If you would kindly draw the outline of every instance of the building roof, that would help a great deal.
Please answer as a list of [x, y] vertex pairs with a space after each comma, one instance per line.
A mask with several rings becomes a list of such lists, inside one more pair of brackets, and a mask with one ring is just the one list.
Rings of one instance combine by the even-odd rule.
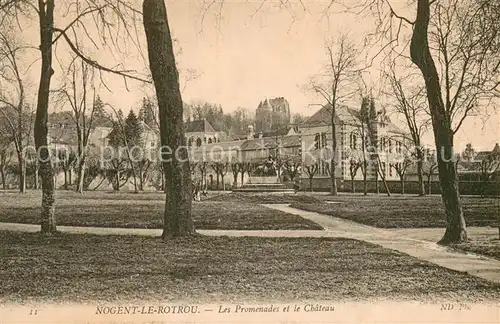
[[185, 125], [185, 132], [189, 133], [191, 132], [195, 132], [212, 133], [216, 132], [211, 124], [204, 118], [205, 119], [188, 122]]
[[[324, 106], [299, 126], [302, 127], [308, 127], [330, 125], [331, 113], [331, 105], [329, 104]], [[344, 105], [339, 105], [336, 109], [336, 115], [339, 120], [343, 123], [353, 125], [359, 125], [361, 119], [360, 112], [357, 110]], [[404, 135], [408, 134], [406, 132], [390, 121], [390, 119], [386, 117], [385, 123], [387, 127], [389, 132]]]
[[390, 132], [402, 135], [407, 135], [407, 132], [403, 131], [403, 130], [393, 123], [389, 121], [387, 124], [388, 130]]
[[[326, 125], [330, 125], [332, 106], [329, 104], [325, 105], [303, 123], [299, 127], [306, 127]], [[344, 123], [351, 124], [358, 124], [360, 119], [359, 113], [357, 110], [348, 107], [344, 105], [339, 105], [336, 109], [336, 115], [339, 120]]]
[[[262, 132], [262, 137], [269, 137], [284, 136], [289, 134], [291, 129], [296, 133], [298, 133], [298, 128], [295, 126], [286, 126], [288, 127], [283, 127], [277, 130], [273, 130], [265, 132]], [[256, 139], [258, 136], [259, 138], [259, 134], [255, 134]]]
[[481, 151], [477, 152], [474, 158], [474, 160], [478, 160], [480, 161], [488, 159], [490, 157], [495, 157], [493, 158], [500, 156], [500, 147], [498, 143], [496, 143], [494, 148], [490, 151]]
[[[241, 150], [245, 151], [252, 150], [269, 149], [273, 149], [277, 147], [277, 137], [263, 137], [261, 138], [257, 138], [245, 141], [241, 146]], [[291, 147], [301, 147], [301, 139], [300, 135], [289, 135], [287, 136], [282, 136], [278, 138], [280, 139], [282, 148]]]

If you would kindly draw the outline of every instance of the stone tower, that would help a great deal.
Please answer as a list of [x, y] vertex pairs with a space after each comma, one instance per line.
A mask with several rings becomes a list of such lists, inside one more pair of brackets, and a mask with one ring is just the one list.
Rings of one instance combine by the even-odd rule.
[[260, 103], [256, 110], [256, 118], [255, 116], [256, 123], [256, 127], [255, 131], [259, 133], [260, 132], [266, 132], [271, 130], [272, 126], [272, 107], [269, 102], [267, 98], [264, 101]]
[[289, 125], [291, 117], [290, 113], [290, 109], [288, 101], [283, 97], [279, 97], [271, 99], [266, 99], [260, 103], [256, 110], [256, 127], [255, 131], [258, 133], [261, 132], [265, 132], [280, 129]]

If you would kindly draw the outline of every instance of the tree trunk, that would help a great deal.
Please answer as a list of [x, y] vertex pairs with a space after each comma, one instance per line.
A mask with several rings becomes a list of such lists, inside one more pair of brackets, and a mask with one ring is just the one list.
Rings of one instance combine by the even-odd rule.
[[237, 186], [238, 173], [233, 173], [233, 177], [234, 185], [236, 188]]
[[116, 191], [120, 191], [120, 172], [121, 171], [117, 170], [115, 172], [115, 181], [116, 185], [115, 189]]
[[222, 183], [223, 191], [225, 191], [225, 187], [224, 176], [225, 175], [221, 174], [221, 179]]
[[165, 174], [163, 170], [163, 169], [162, 167], [161, 174], [161, 190], [166, 193], [165, 178]]
[[39, 171], [38, 167], [37, 167], [34, 172], [34, 189], [38, 190], [39, 188]]
[[145, 178], [144, 174], [143, 169], [142, 167], [139, 167], [139, 190], [142, 191], [144, 190], [144, 182]]
[[68, 188], [68, 172], [67, 170], [63, 170], [64, 174], [64, 190], [67, 190]]
[[367, 177], [367, 164], [368, 163], [364, 162], [363, 178], [364, 190], [364, 195], [366, 196], [368, 194]]
[[220, 189], [220, 185], [219, 174], [217, 171], [216, 176], [216, 183], [217, 189]]
[[[385, 173], [385, 169], [383, 173], [382, 174], [380, 167], [382, 164], [380, 160], [380, 156], [378, 154], [377, 157], [377, 174], [380, 173], [380, 176], [382, 179], [383, 184], [386, 191], [387, 196], [391, 196], [391, 194], [386, 180]], [[378, 190], [378, 186], [377, 185], [377, 188]], [[377, 183], [378, 184], [378, 180]]]
[[133, 180], [134, 188], [134, 193], [138, 193], [138, 189], [137, 178], [136, 169], [133, 164], [129, 151], [127, 150], [128, 157], [131, 169], [132, 169]]
[[[175, 60], [171, 35], [168, 23], [167, 11], [164, 0], [143, 0], [143, 20], [147, 41], [149, 63], [157, 95], [159, 111], [161, 146], [170, 148], [170, 152], [162, 152], [162, 157], [166, 181], [166, 201], [162, 239], [191, 235], [195, 233], [191, 215], [192, 197], [192, 187], [190, 167], [184, 137], [183, 110], [183, 103], [179, 87], [179, 78]], [[173, 151], [176, 154], [168, 154]]]
[[[331, 160], [330, 171], [331, 189], [330, 193], [332, 194], [330, 195], [337, 196], [338, 194], [338, 190], [336, 180], [336, 174], [335, 159], [333, 156]], [[332, 155], [335, 156], [335, 154]]]
[[5, 190], [6, 190], [6, 184], [5, 173], [5, 169], [3, 166], [0, 170], [0, 172], [2, 179], [2, 189]]
[[442, 244], [458, 243], [467, 240], [467, 236], [465, 220], [463, 214], [458, 187], [458, 179], [456, 171], [455, 164], [451, 158], [453, 155], [453, 133], [451, 125], [451, 117], [447, 115], [444, 103], [442, 97], [440, 79], [434, 61], [430, 52], [428, 41], [428, 29], [430, 18], [430, 4], [429, 0], [418, 0], [417, 9], [417, 15], [413, 31], [410, 48], [411, 59], [419, 68], [424, 78], [432, 121], [434, 135], [437, 154], [437, 159], [442, 198], [445, 208], [447, 225], [444, 237], [437, 243]]
[[310, 186], [310, 192], [313, 192], [313, 179], [311, 176], [309, 179], [310, 184], [309, 182]]
[[378, 195], [380, 193], [379, 182], [379, 167], [378, 161], [374, 161], [375, 167], [375, 180], [376, 194]]
[[419, 160], [417, 162], [417, 169], [419, 188], [419, 196], [425, 196], [426, 192], [425, 189], [423, 173], [423, 162], [420, 157]]
[[40, 39], [41, 65], [41, 69], [40, 82], [38, 92], [34, 131], [35, 144], [41, 177], [42, 191], [41, 218], [41, 233], [52, 233], [56, 232], [55, 203], [55, 191], [53, 169], [49, 151], [47, 138], [48, 134], [48, 109], [51, 77], [53, 73], [52, 64], [52, 50], [53, 22], [54, 0], [48, 0], [44, 2], [39, 1], [39, 17]]
[[83, 193], [84, 188], [85, 172], [85, 160], [86, 159], [82, 158], [79, 163], [78, 170], [78, 179], [77, 190], [75, 190], [79, 193]]
[[401, 176], [400, 181], [401, 190], [401, 194], [404, 195], [405, 193], [405, 189], [404, 176]]
[[332, 154], [330, 168], [331, 192], [330, 190], [331, 195], [336, 196], [338, 195], [338, 190], [336, 180], [336, 150], [337, 146], [336, 135], [335, 114], [336, 106], [336, 102], [333, 102], [332, 107], [331, 118], [330, 123], [331, 121], [332, 133]]
[[354, 176], [351, 176], [351, 181], [352, 193], [355, 193], [355, 187]]
[[24, 157], [22, 153], [18, 153], [19, 173], [19, 192], [22, 193], [26, 193], [26, 163]]

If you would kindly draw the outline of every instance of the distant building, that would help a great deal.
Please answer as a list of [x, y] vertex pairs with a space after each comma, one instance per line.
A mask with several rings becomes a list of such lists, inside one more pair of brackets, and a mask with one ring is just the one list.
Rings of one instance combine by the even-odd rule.
[[267, 132], [277, 130], [286, 127], [290, 124], [291, 117], [290, 112], [290, 107], [288, 101], [283, 97], [278, 97], [273, 99], [266, 99], [260, 102], [256, 110], [256, 118], [255, 116], [256, 124], [255, 131], [258, 133], [263, 132]]
[[[367, 126], [362, 123], [360, 111], [346, 106], [341, 105], [337, 107], [335, 116], [337, 151], [335, 155], [337, 161], [336, 168], [336, 178], [341, 181], [350, 179], [350, 160], [360, 164], [363, 154], [363, 142], [368, 148], [370, 140], [368, 135]], [[318, 164], [318, 170], [315, 178], [326, 178], [322, 185], [328, 186], [330, 160], [332, 155], [331, 146], [332, 148], [331, 105], [325, 105], [298, 127], [302, 141], [302, 160], [304, 165]], [[394, 168], [395, 164], [401, 162], [405, 142], [409, 140], [405, 133], [392, 122], [382, 109], [377, 113], [377, 117], [371, 122], [376, 138], [380, 160], [380, 169], [387, 180], [398, 180], [398, 175]], [[376, 176], [376, 170], [367, 152], [366, 157], [369, 166], [367, 173], [368, 179], [373, 180]], [[362, 180], [363, 176], [360, 168], [354, 176], [354, 180]], [[307, 174], [303, 171], [302, 178], [307, 178]], [[365, 135], [365, 142], [361, 141]]]
[[203, 119], [189, 122], [185, 123], [185, 134], [186, 142], [188, 146], [192, 146], [199, 147], [205, 144], [219, 143], [221, 140], [225, 139], [226, 135], [225, 132], [216, 131], [210, 123], [205, 118]]

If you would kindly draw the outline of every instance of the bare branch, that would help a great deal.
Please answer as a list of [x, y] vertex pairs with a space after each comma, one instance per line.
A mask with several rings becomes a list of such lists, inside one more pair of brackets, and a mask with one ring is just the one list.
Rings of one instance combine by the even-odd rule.
[[91, 66], [99, 70], [119, 75], [125, 78], [133, 79], [139, 81], [147, 83], [151, 82], [150, 80], [144, 79], [130, 74], [128, 73], [133, 71], [129, 70], [116, 70], [112, 68], [105, 67], [101, 65], [97, 62], [83, 55], [73, 43], [67, 35], [64, 30], [58, 28], [54, 28], [54, 30], [60, 33], [64, 38], [70, 47], [73, 52], [85, 62]]

